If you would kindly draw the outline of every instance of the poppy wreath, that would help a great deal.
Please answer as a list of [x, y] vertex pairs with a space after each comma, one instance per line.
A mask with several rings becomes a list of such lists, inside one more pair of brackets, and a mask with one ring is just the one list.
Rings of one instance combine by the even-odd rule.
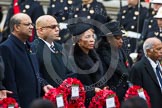
[[147, 103], [150, 108], [151, 108], [150, 98], [146, 90], [145, 91], [142, 87], [135, 85], [134, 85], [130, 87], [129, 88], [126, 92], [125, 96], [125, 100], [129, 99], [130, 98], [135, 96], [139, 96], [139, 92], [143, 92]]
[[120, 108], [120, 103], [116, 94], [116, 93], [111, 90], [106, 90], [108, 89], [104, 90], [101, 90], [95, 94], [95, 95], [92, 99], [90, 103], [89, 108], [105, 108], [106, 106], [106, 99], [114, 97], [114, 99], [115, 107], [113, 108]]
[[0, 100], [0, 108], [8, 108], [12, 106], [14, 108], [19, 108], [19, 106], [15, 99], [10, 97], [6, 97], [8, 98], [4, 98], [3, 100]]
[[53, 88], [51, 89], [46, 93], [45, 94], [43, 97], [43, 99], [45, 99], [49, 100], [54, 103], [55, 106], [57, 104], [56, 101], [57, 96], [62, 96], [63, 97], [64, 107], [64, 108], [68, 108], [68, 102], [66, 96], [67, 95], [63, 93], [60, 89], [56, 88]]
[[[85, 108], [85, 104], [84, 106], [86, 95], [85, 97], [85, 92], [86, 94], [83, 84], [80, 82], [81, 81], [75, 78], [67, 78], [67, 80], [66, 78], [58, 88], [63, 92], [66, 94], [68, 102], [68, 108]], [[72, 94], [71, 95], [72, 91], [72, 87], [73, 85], [77, 85], [79, 88], [79, 96], [75, 98], [71, 98]]]

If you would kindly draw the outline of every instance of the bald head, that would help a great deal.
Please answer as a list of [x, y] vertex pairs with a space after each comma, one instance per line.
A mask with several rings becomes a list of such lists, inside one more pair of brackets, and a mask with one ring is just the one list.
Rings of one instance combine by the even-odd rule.
[[56, 40], [60, 39], [59, 34], [59, 26], [56, 20], [53, 16], [49, 15], [42, 15], [44, 16], [40, 16], [36, 21], [36, 28], [38, 37], [39, 37], [50, 43], [54, 41], [55, 40]]
[[157, 44], [161, 44], [161, 40], [157, 39], [159, 38], [153, 37], [151, 38], [146, 39], [146, 40], [143, 45], [143, 50], [145, 55], [147, 55], [146, 49], [147, 50], [148, 49], [152, 49], [153, 46]]
[[42, 15], [44, 16], [40, 16], [36, 21], [36, 29], [38, 29], [42, 27], [47, 26], [51, 23], [49, 22], [55, 21], [53, 22], [57, 22], [55, 18], [53, 16], [49, 15]]

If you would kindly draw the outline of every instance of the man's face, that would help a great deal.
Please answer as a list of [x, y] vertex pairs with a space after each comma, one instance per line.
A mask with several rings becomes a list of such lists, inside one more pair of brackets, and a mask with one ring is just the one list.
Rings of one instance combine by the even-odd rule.
[[22, 19], [18, 25], [19, 27], [18, 28], [18, 32], [19, 36], [23, 36], [21, 37], [28, 39], [31, 35], [32, 37], [32, 32], [34, 27], [32, 23], [31, 18], [28, 16], [26, 16], [22, 18], [23, 20]]
[[42, 27], [44, 35], [44, 37], [45, 35], [47, 39], [50, 40], [54, 41], [55, 40], [59, 40], [60, 39], [59, 34], [59, 30], [60, 32], [59, 26], [57, 22], [54, 18], [51, 18], [51, 19], [47, 21], [49, 22], [45, 23], [47, 24]]
[[160, 41], [156, 43], [155, 42], [152, 48], [148, 50], [147, 51], [148, 55], [151, 59], [155, 61], [158, 60], [162, 60], [162, 43]]

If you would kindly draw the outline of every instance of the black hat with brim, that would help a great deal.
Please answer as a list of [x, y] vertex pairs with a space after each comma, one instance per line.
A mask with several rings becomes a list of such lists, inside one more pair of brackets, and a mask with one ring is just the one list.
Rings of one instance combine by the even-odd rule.
[[75, 36], [79, 35], [83, 33], [89, 29], [92, 28], [93, 30], [93, 28], [90, 24], [81, 22], [78, 23], [67, 25], [67, 27], [72, 35]]
[[102, 32], [100, 36], [113, 36], [111, 35], [116, 36], [120, 36], [124, 34], [121, 30], [120, 25], [121, 24], [117, 21], [113, 21], [115, 22], [110, 22], [106, 23], [100, 27], [102, 28], [100, 29], [104, 28], [102, 29], [106, 32], [104, 33]]

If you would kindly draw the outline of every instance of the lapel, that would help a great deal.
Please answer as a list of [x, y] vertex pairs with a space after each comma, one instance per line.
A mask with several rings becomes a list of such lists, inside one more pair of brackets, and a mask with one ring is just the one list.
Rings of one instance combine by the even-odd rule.
[[156, 85], [160, 87], [158, 82], [154, 71], [149, 61], [145, 56], [143, 59], [145, 66], [146, 70], [152, 79], [155, 83], [156, 84], [158, 84]]
[[[35, 75], [38, 80], [40, 79], [38, 79], [39, 77], [39, 72], [38, 63], [36, 58], [35, 53], [30, 52], [30, 49], [32, 51], [30, 46], [28, 42], [26, 42], [26, 48], [25, 46], [23, 42], [22, 42], [17, 38], [11, 34], [12, 35], [8, 38], [12, 40], [10, 41], [14, 41], [13, 42], [19, 49], [20, 50], [24, 53], [23, 54], [25, 53], [26, 54], [26, 58], [27, 56], [31, 65]], [[38, 83], [38, 87], [39, 89], [39, 85]]]
[[32, 51], [31, 47], [27, 41], [26, 43], [28, 50], [27, 48], [27, 52], [28, 56], [31, 62], [31, 64], [33, 68], [36, 75], [39, 75], [39, 72], [38, 74], [39, 69], [37, 65], [38, 63], [36, 57], [36, 53]]

